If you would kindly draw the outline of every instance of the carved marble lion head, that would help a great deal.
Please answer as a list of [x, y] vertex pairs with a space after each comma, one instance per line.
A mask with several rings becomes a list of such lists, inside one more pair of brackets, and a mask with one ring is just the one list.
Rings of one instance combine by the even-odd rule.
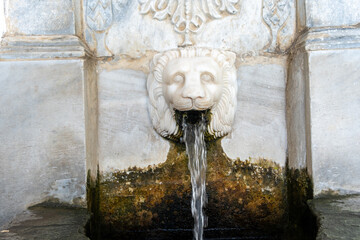
[[211, 118], [207, 127], [207, 134], [216, 138], [224, 136], [230, 132], [233, 121], [236, 108], [237, 96], [237, 92], [236, 71], [234, 65], [236, 56], [233, 52], [202, 48], [188, 47], [169, 51], [155, 55], [150, 66], [150, 72], [147, 82], [147, 88], [150, 102], [149, 109], [152, 122], [156, 131], [164, 137], [176, 138], [181, 131], [175, 118], [175, 111], [196, 111], [209, 110]]

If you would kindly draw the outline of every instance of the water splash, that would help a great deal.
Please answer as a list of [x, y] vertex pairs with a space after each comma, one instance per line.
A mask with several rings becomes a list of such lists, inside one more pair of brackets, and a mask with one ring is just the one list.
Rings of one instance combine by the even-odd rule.
[[186, 117], [183, 117], [182, 128], [183, 128], [184, 136], [183, 140], [184, 140], [186, 147], [186, 151], [189, 159], [188, 166], [191, 175], [192, 193], [191, 207], [192, 215], [194, 219], [194, 239], [199, 240], [203, 239], [203, 230], [207, 225], [207, 218], [204, 213], [203, 209], [207, 203], [206, 186], [206, 172], [207, 166], [206, 151], [206, 147], [204, 138], [204, 134], [206, 130], [206, 122], [205, 117], [202, 112], [199, 121], [195, 123], [188, 121]]

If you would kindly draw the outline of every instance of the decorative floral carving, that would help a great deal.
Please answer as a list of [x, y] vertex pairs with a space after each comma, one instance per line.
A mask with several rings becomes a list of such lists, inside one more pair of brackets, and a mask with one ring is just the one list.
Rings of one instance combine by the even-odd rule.
[[87, 0], [86, 9], [86, 16], [87, 24], [91, 30], [95, 31], [95, 38], [97, 45], [96, 50], [97, 56], [108, 56], [112, 55], [106, 46], [106, 36], [108, 28], [110, 27], [113, 21], [113, 17], [112, 0]]
[[153, 13], [153, 18], [161, 21], [170, 18], [176, 32], [184, 35], [184, 42], [180, 45], [185, 46], [192, 45], [189, 34], [199, 32], [203, 27], [206, 22], [210, 19], [220, 19], [226, 14], [236, 14], [239, 10], [235, 7], [240, 0], [139, 0], [140, 6], [140, 14], [146, 14]]
[[153, 59], [150, 68], [150, 72], [147, 82], [147, 87], [150, 103], [149, 108], [150, 114], [154, 127], [159, 134], [165, 137], [175, 138], [179, 137], [180, 131], [175, 118], [175, 110], [184, 111], [191, 111], [210, 110], [211, 118], [207, 128], [207, 133], [215, 138], [221, 137], [229, 133], [231, 130], [236, 108], [237, 96], [237, 89], [236, 72], [234, 64], [236, 57], [234, 53], [227, 51], [214, 50], [202, 48], [187, 47], [156, 54]]
[[281, 29], [285, 26], [290, 14], [290, 5], [289, 0], [263, 0], [263, 13], [262, 11], [263, 18], [265, 22], [268, 26], [270, 28], [271, 34], [271, 42], [269, 46], [266, 51], [269, 52], [274, 52], [279, 49], [278, 48], [278, 34]]

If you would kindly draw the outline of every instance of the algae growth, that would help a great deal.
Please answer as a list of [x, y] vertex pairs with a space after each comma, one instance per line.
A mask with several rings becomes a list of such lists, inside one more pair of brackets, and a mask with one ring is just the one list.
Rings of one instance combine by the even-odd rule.
[[[125, 171], [118, 171], [101, 177], [99, 188], [100, 194], [100, 216], [101, 226], [103, 234], [125, 233], [158, 229], [186, 229], [191, 230], [193, 225], [190, 202], [191, 198], [191, 191], [190, 174], [188, 168], [188, 159], [183, 144], [171, 143], [171, 148], [168, 155], [167, 161], [156, 166], [150, 166], [146, 168], [131, 168]], [[266, 232], [272, 234], [280, 232], [284, 225], [286, 216], [286, 199], [284, 179], [284, 170], [276, 164], [265, 159], [258, 159], [254, 162], [229, 159], [224, 153], [219, 140], [207, 143], [208, 158], [207, 185], [208, 203], [205, 210], [209, 219], [207, 229], [243, 229]]]

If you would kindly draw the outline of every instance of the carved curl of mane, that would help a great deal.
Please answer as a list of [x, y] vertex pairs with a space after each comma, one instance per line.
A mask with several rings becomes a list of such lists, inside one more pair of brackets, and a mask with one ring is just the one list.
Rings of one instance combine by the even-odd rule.
[[187, 47], [156, 54], [153, 59], [150, 66], [150, 73], [147, 80], [147, 88], [150, 102], [149, 107], [150, 116], [154, 127], [157, 132], [164, 137], [173, 138], [178, 138], [181, 133], [181, 131], [175, 120], [175, 111], [169, 107], [164, 98], [162, 84], [163, 86], [163, 72], [168, 62], [173, 59], [179, 58], [202, 57], [210, 57], [215, 60], [223, 71], [223, 79], [224, 85], [222, 95], [220, 101], [214, 105], [210, 111], [211, 113], [211, 120], [207, 127], [207, 134], [217, 138], [221, 137], [229, 133], [233, 122], [236, 109], [237, 97], [237, 92], [236, 71], [234, 65], [236, 56], [233, 52], [202, 48]]

